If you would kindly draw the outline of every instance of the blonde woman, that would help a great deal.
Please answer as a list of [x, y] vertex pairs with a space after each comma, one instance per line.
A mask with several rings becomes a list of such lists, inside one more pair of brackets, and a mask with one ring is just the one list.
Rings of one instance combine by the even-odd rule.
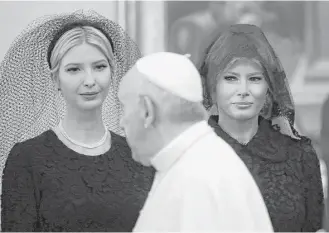
[[[4, 98], [12, 103], [12, 108], [6, 110], [10, 127], [14, 127], [11, 120], [24, 116], [22, 131], [28, 136], [39, 135], [15, 143], [9, 154], [3, 173], [2, 186], [2, 231], [104, 231], [131, 231], [143, 205], [152, 182], [153, 170], [142, 167], [132, 160], [130, 150], [124, 137], [120, 136], [119, 119], [121, 108], [116, 95], [119, 82], [122, 76], [140, 55], [136, 46], [117, 24], [95, 13], [74, 12], [76, 13], [52, 16], [35, 23], [16, 40], [2, 65], [1, 74], [7, 83], [1, 87], [1, 92], [7, 88]], [[10, 76], [8, 65], [16, 66], [19, 76]], [[56, 98], [49, 98], [55, 92], [59, 92], [61, 102], [57, 103]], [[18, 102], [23, 93], [30, 102]], [[14, 130], [10, 134], [16, 137], [20, 133]], [[20, 103], [26, 108], [18, 111]], [[16, 79], [19, 79], [20, 86], [16, 86]], [[44, 103], [39, 98], [48, 98]], [[16, 61], [19, 54], [21, 63]], [[8, 97], [15, 95], [16, 100]], [[48, 86], [44, 83], [53, 84]]]

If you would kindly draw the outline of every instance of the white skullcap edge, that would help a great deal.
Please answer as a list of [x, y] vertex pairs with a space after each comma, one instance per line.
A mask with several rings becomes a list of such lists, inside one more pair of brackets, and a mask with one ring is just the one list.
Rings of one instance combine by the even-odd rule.
[[135, 65], [137, 70], [145, 76], [150, 82], [159, 87], [169, 92], [186, 100], [193, 102], [201, 102], [203, 98], [202, 84], [200, 75], [198, 71], [194, 65], [186, 55], [182, 55], [174, 53], [166, 52], [158, 52], [144, 57], [138, 60]]

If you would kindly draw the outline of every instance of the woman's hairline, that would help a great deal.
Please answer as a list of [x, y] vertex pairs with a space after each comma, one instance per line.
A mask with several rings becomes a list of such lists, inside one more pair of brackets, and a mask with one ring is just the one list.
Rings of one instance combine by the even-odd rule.
[[91, 22], [87, 20], [77, 20], [79, 21], [71, 22], [65, 25], [55, 33], [48, 47], [47, 56], [47, 60], [49, 68], [51, 69], [50, 59], [54, 49], [59, 40], [63, 37], [63, 35], [72, 30], [76, 28], [92, 27], [93, 28], [97, 30], [103, 34], [110, 44], [112, 49], [113, 55], [114, 53], [114, 46], [111, 38], [101, 26], [94, 22]]
[[214, 78], [216, 82], [216, 87], [217, 85], [220, 77], [221, 77], [237, 63], [241, 61], [250, 62], [255, 64], [261, 68], [262, 69], [262, 73], [268, 86], [268, 89], [271, 93], [272, 91], [270, 87], [270, 78], [267, 73], [267, 71], [264, 65], [259, 59], [255, 58], [237, 57], [232, 57], [231, 59], [223, 69], [216, 73]]
[[[52, 50], [50, 54], [50, 65], [49, 63], [51, 74], [53, 75], [59, 72], [59, 70], [62, 60], [70, 50], [77, 46], [85, 44], [91, 45], [92, 46], [99, 50], [107, 59], [109, 64], [114, 72], [114, 68], [111, 64], [115, 62], [113, 61], [111, 62], [111, 57], [108, 57], [104, 52], [101, 46], [98, 45], [89, 41], [88, 40], [86, 36], [86, 27], [90, 27], [94, 29], [99, 31], [100, 33], [104, 35], [104, 38], [101, 38], [104, 43], [103, 39], [107, 39], [107, 37], [102, 31], [95, 27], [90, 25], [78, 25], [64, 32], [56, 41]], [[71, 31], [76, 29], [78, 28], [82, 29], [84, 35], [80, 41], [81, 36], [79, 34], [79, 43], [69, 48], [62, 56], [62, 57], [58, 63], [53, 69], [51, 66], [51, 57], [52, 57], [55, 50], [56, 46], [58, 43], [63, 37], [65, 35]], [[113, 57], [112, 59], [114, 59], [114, 52], [112, 46], [110, 47]], [[108, 42], [111, 44], [110, 40]]]

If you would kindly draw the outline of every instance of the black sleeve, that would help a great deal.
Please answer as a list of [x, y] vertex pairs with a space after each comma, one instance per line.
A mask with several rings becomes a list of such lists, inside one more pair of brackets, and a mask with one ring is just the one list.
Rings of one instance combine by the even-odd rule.
[[[328, 96], [323, 106], [322, 111], [322, 123], [320, 140], [320, 144], [321, 148], [322, 158], [325, 163], [326, 167], [326, 174], [329, 179], [329, 96]], [[327, 198], [326, 201], [326, 209], [324, 217], [324, 228], [328, 233], [329, 229], [329, 198]], [[329, 196], [328, 189], [329, 191], [328, 187], [326, 191], [327, 196]], [[328, 186], [328, 181], [327, 184], [327, 188]]]
[[37, 231], [37, 213], [35, 193], [35, 186], [33, 181], [32, 168], [29, 163], [29, 155], [26, 146], [18, 143], [14, 145], [14, 146], [10, 152], [4, 168], [2, 180], [2, 184], [1, 225], [2, 231], [28, 232]]
[[302, 142], [302, 148], [304, 152], [303, 159], [303, 163], [305, 178], [304, 185], [305, 183], [306, 216], [302, 231], [311, 232], [315, 232], [322, 228], [322, 224], [324, 205], [324, 198], [320, 167], [320, 163], [316, 153], [309, 139], [303, 137]]

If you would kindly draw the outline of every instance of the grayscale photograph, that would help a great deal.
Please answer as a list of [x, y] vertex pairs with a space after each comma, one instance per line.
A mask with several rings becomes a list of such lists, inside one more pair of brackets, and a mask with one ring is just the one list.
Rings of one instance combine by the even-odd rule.
[[329, 232], [329, 42], [329, 1], [176, 1], [156, 0], [60, 1], [0, 1], [0, 174], [0, 228], [2, 232]]

